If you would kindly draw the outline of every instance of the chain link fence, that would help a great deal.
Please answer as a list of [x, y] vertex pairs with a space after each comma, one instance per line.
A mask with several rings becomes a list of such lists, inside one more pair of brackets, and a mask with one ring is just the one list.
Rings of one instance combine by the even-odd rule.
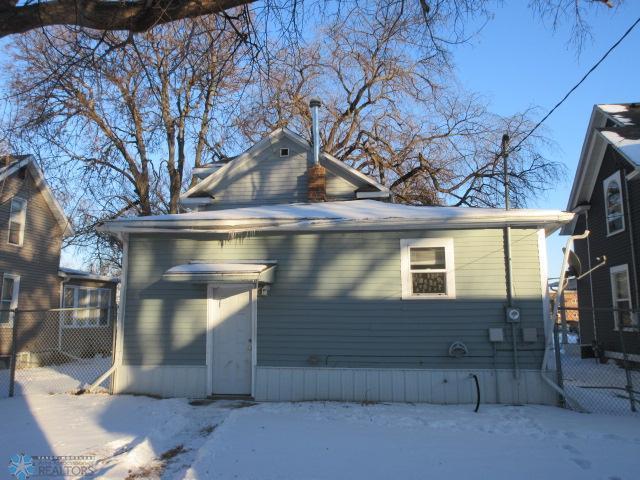
[[[581, 336], [579, 325], [573, 330], [565, 324], [556, 324], [554, 330], [554, 347], [552, 367], [556, 372], [556, 380], [566, 393], [566, 406], [593, 413], [620, 414], [640, 414], [640, 330], [637, 325], [626, 325], [622, 328], [607, 329], [607, 339], [606, 343]], [[598, 309], [600, 315], [612, 316], [617, 309]], [[578, 311], [582, 314], [592, 313], [590, 309], [566, 308], [567, 311]], [[632, 319], [637, 312], [625, 311]], [[598, 337], [597, 328], [595, 339], [603, 337], [604, 332]]]
[[[111, 367], [113, 360], [116, 315], [115, 308], [64, 308], [47, 310], [20, 310], [0, 312], [5, 326], [0, 333], [0, 396], [65, 393], [78, 393], [92, 384]], [[108, 391], [109, 384], [107, 379], [98, 387]]]

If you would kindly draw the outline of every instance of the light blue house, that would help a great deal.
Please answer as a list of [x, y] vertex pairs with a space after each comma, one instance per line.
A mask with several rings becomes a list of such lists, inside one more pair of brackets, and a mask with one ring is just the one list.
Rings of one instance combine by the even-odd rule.
[[[119, 318], [113, 391], [175, 396], [244, 395], [260, 400], [420, 401], [439, 403], [475, 402], [474, 374], [478, 378], [483, 403], [555, 403], [556, 394], [540, 375], [548, 319], [545, 236], [573, 218], [560, 211], [417, 207], [390, 203], [388, 189], [330, 156], [317, 151], [301, 137], [282, 128], [227, 163], [212, 165], [194, 172], [202, 179], [183, 196], [182, 203], [194, 211], [182, 214], [120, 219], [103, 227], [121, 236], [124, 244], [121, 309]], [[504, 238], [507, 225], [510, 229], [511, 283], [508, 279]]]

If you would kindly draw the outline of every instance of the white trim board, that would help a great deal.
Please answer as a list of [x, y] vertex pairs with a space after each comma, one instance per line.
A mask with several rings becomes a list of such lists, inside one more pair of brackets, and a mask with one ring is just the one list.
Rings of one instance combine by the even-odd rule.
[[129, 266], [129, 235], [125, 232], [122, 236], [123, 249], [120, 292], [120, 303], [117, 309], [116, 326], [116, 335], [115, 350], [113, 354], [113, 363], [116, 367], [113, 377], [112, 384], [112, 391], [116, 393], [120, 392], [117, 389], [120, 381], [119, 377], [123, 362], [124, 328], [126, 307], [127, 281]]
[[[401, 268], [402, 300], [452, 300], [456, 298], [455, 265], [454, 246], [454, 242], [453, 238], [421, 238], [417, 239], [400, 239], [401, 259]], [[420, 274], [420, 269], [411, 270], [411, 248], [427, 248], [445, 248], [445, 269], [423, 269], [425, 273], [445, 273], [446, 287], [446, 293], [442, 294], [413, 294], [412, 275], [415, 271]]]

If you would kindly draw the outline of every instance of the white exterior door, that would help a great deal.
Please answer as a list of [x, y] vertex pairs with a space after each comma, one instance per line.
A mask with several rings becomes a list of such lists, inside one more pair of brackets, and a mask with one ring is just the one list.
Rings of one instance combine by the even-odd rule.
[[209, 358], [212, 364], [210, 371], [212, 375], [212, 394], [247, 395], [251, 394], [252, 378], [252, 292], [248, 290], [210, 287], [210, 302], [214, 303], [210, 311], [211, 350]]

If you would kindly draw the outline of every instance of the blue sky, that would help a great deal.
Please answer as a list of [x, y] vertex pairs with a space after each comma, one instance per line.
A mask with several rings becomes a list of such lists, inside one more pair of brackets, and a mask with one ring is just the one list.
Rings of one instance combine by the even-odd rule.
[[[640, 1], [625, 2], [619, 9], [597, 8], [589, 18], [593, 25], [593, 38], [585, 43], [579, 57], [575, 48], [567, 44], [569, 29], [561, 27], [556, 33], [540, 20], [536, 20], [523, 1], [505, 2], [504, 7], [496, 9], [494, 18], [470, 44], [456, 50], [454, 56], [461, 84], [466, 88], [484, 95], [495, 113], [507, 115], [532, 106], [540, 106], [542, 116], [560, 100], [565, 94], [640, 15]], [[565, 208], [592, 107], [598, 103], [622, 103], [640, 101], [640, 26], [638, 26], [545, 123], [547, 135], [557, 143], [558, 148], [549, 156], [567, 166], [567, 176], [558, 183], [556, 189], [530, 204], [531, 208]], [[555, 235], [549, 239], [549, 276], [557, 276], [560, 270], [561, 250], [567, 238]]]

